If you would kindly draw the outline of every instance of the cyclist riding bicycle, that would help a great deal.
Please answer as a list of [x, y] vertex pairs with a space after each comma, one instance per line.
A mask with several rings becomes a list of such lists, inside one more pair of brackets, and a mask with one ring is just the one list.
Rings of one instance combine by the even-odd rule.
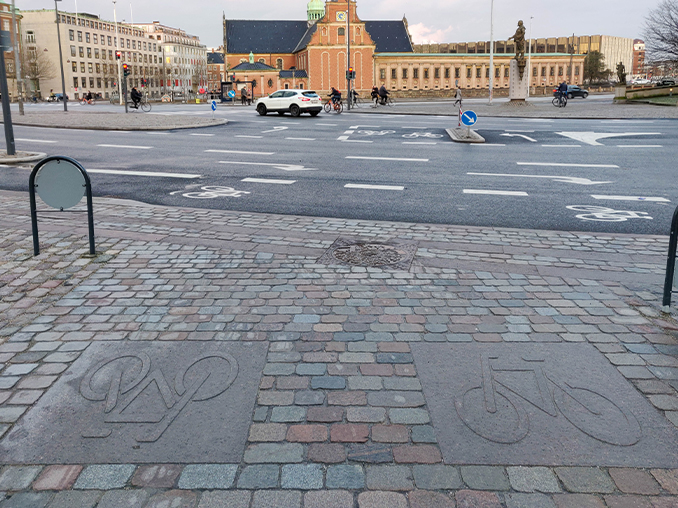
[[341, 92], [335, 88], [331, 86], [331, 93], [328, 95], [331, 99], [333, 104], [338, 104], [341, 100]]
[[383, 83], [379, 90], [379, 95], [380, 101], [382, 105], [386, 105], [386, 102], [388, 98], [389, 92], [385, 87]]
[[88, 91], [88, 92], [85, 97], [85, 98], [88, 103], [92, 103], [93, 99], [93, 97], [91, 91]]
[[133, 104], [132, 108], [138, 109], [139, 107], [139, 103], [140, 103], [143, 96], [142, 95], [135, 87], [133, 87], [131, 93], [131, 97]]
[[565, 100], [567, 99], [568, 91], [568, 86], [565, 80], [559, 86], [558, 91], [562, 99]]
[[379, 90], [375, 85], [372, 89], [371, 94], [371, 98], [375, 103], [375, 108], [377, 104], [379, 99]]

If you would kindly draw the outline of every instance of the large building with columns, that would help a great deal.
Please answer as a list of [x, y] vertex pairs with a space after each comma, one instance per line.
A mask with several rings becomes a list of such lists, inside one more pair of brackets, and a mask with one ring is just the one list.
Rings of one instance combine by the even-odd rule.
[[[357, 15], [357, 0], [310, 0], [306, 21], [278, 21], [230, 20], [224, 13], [224, 59], [228, 76], [238, 82], [255, 82], [254, 95], [261, 96], [282, 88], [307, 88], [326, 93], [332, 86], [346, 90], [347, 50], [347, 31], [351, 41], [350, 64], [357, 74], [352, 87], [364, 93], [381, 84], [398, 95], [448, 95], [458, 87], [464, 90], [485, 90], [489, 88], [490, 67], [489, 54], [416, 52], [409, 33], [407, 19], [392, 21], [363, 21]], [[582, 84], [584, 55], [553, 52], [531, 55], [531, 86], [548, 88], [564, 81], [574, 84]], [[494, 56], [494, 88], [508, 90], [510, 61], [515, 55], [497, 52]]]

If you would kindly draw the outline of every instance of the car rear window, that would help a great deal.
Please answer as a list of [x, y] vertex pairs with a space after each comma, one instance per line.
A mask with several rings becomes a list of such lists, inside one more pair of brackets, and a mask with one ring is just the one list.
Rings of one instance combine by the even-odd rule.
[[303, 95], [307, 97], [319, 97], [315, 91], [306, 91], [308, 92], [303, 92]]

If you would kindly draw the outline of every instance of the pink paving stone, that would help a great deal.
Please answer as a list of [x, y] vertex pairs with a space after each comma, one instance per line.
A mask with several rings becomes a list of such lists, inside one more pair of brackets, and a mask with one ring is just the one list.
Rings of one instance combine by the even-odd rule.
[[346, 343], [340, 342], [330, 342], [325, 345], [325, 351], [330, 352], [344, 352], [346, 349]]
[[502, 508], [502, 505], [496, 493], [466, 490], [461, 490], [456, 492], [455, 497], [457, 505], [457, 508]]
[[667, 491], [672, 494], [678, 494], [678, 470], [672, 469], [652, 469], [651, 473], [663, 488]]
[[292, 442], [302, 442], [306, 443], [315, 442], [324, 442], [327, 438], [327, 428], [323, 425], [293, 425], [288, 429], [286, 440]]
[[359, 508], [408, 508], [407, 500], [403, 494], [392, 492], [385, 492], [376, 491], [372, 492], [363, 492], [358, 497], [358, 504]]
[[260, 383], [259, 388], [265, 390], [273, 388], [274, 382], [275, 382], [275, 378], [271, 376], [263, 376], [261, 379]]
[[345, 461], [347, 454], [344, 446], [339, 444], [311, 444], [308, 449], [308, 459], [313, 462], [328, 463], [341, 463]]
[[300, 376], [280, 376], [282, 377], [277, 377], [276, 386], [278, 390], [288, 390], [303, 389], [307, 389], [309, 385], [309, 378]]
[[393, 366], [389, 364], [361, 364], [360, 367], [360, 371], [362, 375], [367, 376], [376, 376], [389, 377], [393, 375]]
[[678, 497], [657, 497], [655, 498], [650, 498], [653, 508], [678, 508]]
[[416, 370], [414, 365], [401, 364], [395, 364], [395, 372], [397, 376], [412, 377], [416, 376]]
[[148, 465], [140, 466], [135, 473], [132, 479], [132, 485], [139, 487], [162, 488], [172, 488], [183, 469], [183, 465], [161, 464], [159, 465]]
[[337, 424], [331, 426], [330, 433], [332, 443], [333, 442], [363, 443], [368, 440], [369, 432], [369, 428], [367, 425], [351, 424]]
[[608, 508], [652, 508], [651, 502], [645, 497], [629, 495], [608, 495], [604, 498]]
[[407, 316], [406, 317], [406, 322], [408, 323], [423, 324], [427, 321], [425, 316], [415, 315], [409, 315]]
[[53, 465], [45, 467], [33, 484], [33, 489], [38, 491], [43, 490], [67, 490], [71, 488], [84, 467], [77, 465]]
[[361, 406], [367, 404], [367, 397], [365, 392], [361, 391], [333, 391], [328, 393], [328, 405], [351, 406]]
[[309, 363], [335, 363], [338, 359], [338, 354], [333, 352], [332, 353], [324, 352], [326, 353], [318, 352], [310, 352], [308, 353], [304, 353], [303, 357], [303, 361]]
[[610, 468], [609, 473], [619, 490], [628, 494], [633, 494], [656, 495], [660, 494], [660, 487], [652, 476], [648, 473], [642, 470], [627, 468]]
[[353, 494], [347, 491], [331, 490], [327, 491], [311, 491], [306, 493], [304, 497], [304, 508], [354, 508]]
[[445, 494], [435, 492], [420, 490], [409, 492], [408, 496], [410, 504], [410, 508], [455, 508], [455, 502], [453, 498]]
[[250, 428], [248, 440], [252, 442], [276, 442], [283, 441], [287, 433], [287, 426], [283, 424], [272, 423], [270, 424], [259, 424], [253, 423]]
[[409, 431], [407, 427], [400, 425], [374, 425], [371, 430], [372, 434], [372, 440], [376, 442], [391, 443], [405, 443], [409, 442]]
[[343, 408], [337, 407], [310, 407], [307, 412], [307, 422], [319, 422], [324, 423], [341, 422], [343, 419], [344, 412]]
[[378, 344], [378, 350], [381, 352], [391, 352], [398, 353], [396, 352], [408, 353], [411, 351], [408, 343], [400, 342], [383, 342]]
[[417, 446], [401, 446], [392, 448], [395, 462], [400, 463], [409, 463], [430, 464], [442, 462], [442, 457], [440, 451], [436, 446], [428, 445], [421, 445]]
[[403, 317], [400, 315], [383, 315], [379, 317], [379, 321], [380, 323], [384, 323], [399, 324], [403, 322]]
[[604, 502], [599, 498], [595, 496], [587, 494], [559, 494], [552, 497], [557, 508], [605, 508]]

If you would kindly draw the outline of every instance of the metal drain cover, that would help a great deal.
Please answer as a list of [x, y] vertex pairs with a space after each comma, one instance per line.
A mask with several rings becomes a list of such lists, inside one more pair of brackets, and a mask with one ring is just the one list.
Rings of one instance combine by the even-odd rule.
[[339, 237], [323, 256], [319, 259], [319, 263], [333, 265], [341, 265], [382, 268], [393, 268], [399, 270], [408, 271], [417, 249], [417, 242], [395, 240], [386, 242]]

